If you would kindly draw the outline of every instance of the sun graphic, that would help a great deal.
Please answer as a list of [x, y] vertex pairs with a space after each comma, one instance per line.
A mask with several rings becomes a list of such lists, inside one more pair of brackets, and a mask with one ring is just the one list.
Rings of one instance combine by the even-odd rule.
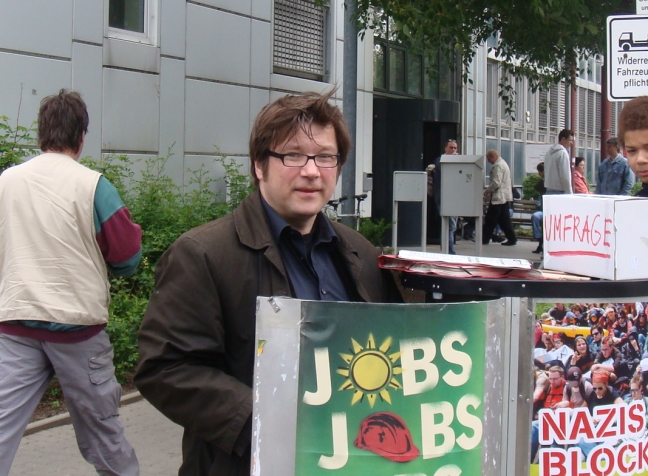
[[338, 391], [349, 390], [355, 390], [350, 404], [354, 405], [366, 396], [372, 409], [378, 396], [391, 405], [391, 400], [388, 389], [396, 390], [403, 387], [394, 376], [402, 373], [401, 365], [395, 365], [402, 352], [388, 354], [392, 343], [391, 337], [386, 338], [380, 346], [376, 347], [373, 335], [369, 334], [365, 349], [356, 341], [351, 338], [352, 348], [352, 354], [346, 354], [340, 353], [341, 358], [349, 365], [337, 368], [337, 373], [347, 377]]

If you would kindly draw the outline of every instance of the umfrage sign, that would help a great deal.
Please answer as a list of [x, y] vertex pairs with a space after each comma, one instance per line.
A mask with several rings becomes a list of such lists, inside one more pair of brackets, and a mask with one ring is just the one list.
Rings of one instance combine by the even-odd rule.
[[630, 197], [591, 195], [545, 195], [543, 201], [544, 268], [612, 280], [643, 279], [648, 277], [648, 219], [648, 200]]

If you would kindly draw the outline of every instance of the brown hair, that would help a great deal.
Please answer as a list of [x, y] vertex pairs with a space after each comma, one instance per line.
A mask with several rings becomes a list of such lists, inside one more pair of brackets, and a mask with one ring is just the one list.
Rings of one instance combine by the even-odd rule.
[[89, 118], [86, 106], [79, 93], [61, 89], [57, 95], [48, 96], [41, 101], [38, 117], [38, 143], [41, 150], [62, 152], [66, 150], [70, 150], [75, 153], [79, 152], [83, 137], [83, 133], [87, 132], [89, 122]]
[[548, 373], [555, 372], [559, 373], [561, 377], [564, 376], [564, 371], [562, 367], [555, 365], [556, 366], [551, 366], [547, 371]]
[[618, 134], [619, 141], [623, 146], [625, 143], [625, 134], [627, 131], [648, 129], [648, 96], [640, 96], [625, 103], [623, 108], [619, 117]]
[[256, 117], [251, 134], [249, 144], [251, 167], [251, 175], [257, 187], [259, 182], [254, 169], [257, 163], [265, 173], [269, 157], [267, 153], [271, 148], [293, 137], [301, 130], [312, 138], [311, 125], [316, 124], [322, 126], [330, 125], [334, 128], [340, 159], [338, 165], [338, 174], [346, 161], [351, 145], [351, 140], [344, 117], [338, 107], [328, 102], [335, 92], [335, 88], [324, 94], [309, 92], [299, 95], [288, 95], [278, 99], [266, 105]]

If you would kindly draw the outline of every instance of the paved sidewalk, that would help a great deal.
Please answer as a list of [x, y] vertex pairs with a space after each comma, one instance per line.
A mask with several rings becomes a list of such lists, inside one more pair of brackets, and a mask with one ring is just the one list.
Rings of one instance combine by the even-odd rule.
[[[181, 447], [182, 429], [162, 415], [144, 399], [120, 408], [120, 418], [125, 427], [127, 438], [135, 449], [140, 462], [141, 476], [157, 476], [176, 475], [181, 462]], [[32, 476], [55, 475], [77, 476], [96, 475], [94, 468], [83, 459], [78, 449], [71, 423], [37, 432], [23, 438], [9, 476]]]

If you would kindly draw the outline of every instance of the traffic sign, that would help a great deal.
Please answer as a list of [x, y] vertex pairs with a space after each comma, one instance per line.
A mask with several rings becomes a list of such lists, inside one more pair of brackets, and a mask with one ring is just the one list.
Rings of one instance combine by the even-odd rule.
[[648, 94], [648, 17], [636, 15], [628, 15], [624, 16], [611, 16], [607, 18], [607, 54], [606, 59], [608, 75], [608, 100], [613, 101], [623, 101]]

